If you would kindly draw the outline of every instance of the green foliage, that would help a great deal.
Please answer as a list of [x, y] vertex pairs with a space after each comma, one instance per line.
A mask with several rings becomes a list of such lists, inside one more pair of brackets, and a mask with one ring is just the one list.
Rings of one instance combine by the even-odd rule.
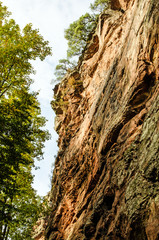
[[[88, 14], [90, 13], [86, 13], [86, 14], [82, 16], [76, 21], [75, 21], [71, 24], [70, 24], [69, 28], [65, 30], [65, 37], [68, 41], [67, 59], [63, 59], [59, 60], [59, 64], [56, 67], [55, 72], [56, 80], [60, 81], [65, 75], [68, 72], [74, 69], [77, 64], [77, 58], [76, 57], [82, 55], [83, 50], [87, 44], [89, 37], [89, 36], [94, 29], [96, 25], [96, 22], [97, 18], [93, 15]], [[73, 61], [72, 58], [74, 58], [75, 56], [76, 60]]]
[[0, 2], [0, 12], [1, 17], [0, 26], [0, 98], [5, 94], [9, 94], [11, 88], [18, 88], [23, 85], [30, 84], [31, 80], [29, 79], [29, 75], [34, 72], [30, 60], [34, 60], [38, 57], [43, 61], [47, 55], [51, 54], [51, 50], [48, 46], [48, 42], [44, 40], [42, 36], [40, 35], [38, 30], [33, 30], [31, 24], [26, 25], [21, 34], [21, 32], [19, 27], [12, 18], [10, 20], [2, 18], [8, 15], [5, 11], [6, 8], [2, 6], [2, 3]]
[[65, 30], [65, 37], [68, 41], [68, 49], [67, 53], [68, 57], [79, 56], [83, 53], [82, 52], [86, 45], [89, 37], [89, 34], [95, 29], [97, 21], [97, 18], [93, 15], [88, 14], [90, 13], [86, 13], [86, 14], [81, 16], [77, 21], [75, 21], [71, 24], [70, 24], [69, 28]]
[[40, 214], [42, 210], [42, 202], [40, 198], [41, 197], [36, 196], [36, 195], [35, 191], [31, 187], [32, 177], [28, 170], [30, 170], [29, 169], [21, 167], [21, 173], [20, 170], [16, 176], [16, 184], [14, 184], [14, 194], [13, 199], [9, 197], [7, 196], [9, 195], [3, 197], [3, 201], [5, 198], [5, 205], [0, 204], [4, 207], [5, 206], [5, 212], [4, 210], [5, 216], [3, 213], [2, 225], [3, 223], [3, 229], [6, 228], [6, 233], [7, 233], [8, 230], [8, 238], [13, 240], [22, 239], [28, 239], [26, 240], [32, 239], [31, 234], [33, 230], [33, 226], [36, 222], [38, 217]]
[[43, 156], [43, 148], [45, 140], [49, 139], [49, 133], [42, 129], [46, 122], [45, 118], [41, 116], [41, 111], [37, 97], [38, 93], [30, 92], [30, 85], [32, 81], [29, 76], [34, 71], [32, 66], [30, 60], [34, 60], [38, 57], [43, 61], [47, 55], [51, 54], [51, 50], [48, 46], [48, 42], [44, 40], [37, 30], [33, 30], [30, 23], [21, 32], [19, 27], [13, 19], [8, 20], [9, 13], [6, 7], [3, 7], [0, 1], [0, 239], [5, 240], [10, 239], [14, 240], [21, 239], [32, 239], [31, 236], [32, 227], [36, 220], [41, 208], [41, 201], [32, 187], [33, 175], [32, 177], [31, 170], [34, 165], [34, 159], [40, 160]]
[[90, 5], [91, 10], [95, 12], [101, 13], [102, 12], [107, 8], [108, 8], [110, 0], [95, 0], [95, 2], [94, 3]]
[[11, 13], [8, 11], [6, 6], [2, 6], [2, 2], [0, 2], [0, 20], [1, 24], [3, 20], [4, 21], [5, 18], [10, 16]]
[[60, 62], [59, 63], [56, 67], [55, 72], [56, 80], [59, 81], [65, 76], [65, 74], [75, 68], [76, 64], [76, 62], [75, 61], [71, 61], [68, 59], [62, 59], [58, 61]]
[[[55, 72], [56, 80], [59, 81], [63, 78], [68, 71], [73, 69], [77, 63], [77, 58], [77, 57], [81, 56], [85, 48], [89, 41], [91, 36], [95, 30], [97, 24], [99, 13], [100, 13], [109, 6], [109, 0], [95, 0], [95, 2], [94, 3], [90, 5], [90, 10], [91, 9], [93, 13], [92, 14], [88, 13], [87, 14], [83, 15], [77, 20], [70, 24], [69, 28], [65, 30], [65, 37], [68, 42], [67, 59], [65, 59], [59, 60], [59, 64], [56, 67]], [[76, 60], [72, 61], [74, 57]]]

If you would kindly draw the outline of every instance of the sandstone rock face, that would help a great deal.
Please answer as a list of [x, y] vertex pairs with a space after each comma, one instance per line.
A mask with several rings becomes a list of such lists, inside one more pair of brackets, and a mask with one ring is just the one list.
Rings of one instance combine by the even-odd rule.
[[159, 0], [112, 0], [111, 9], [107, 10], [100, 16], [97, 30], [85, 51], [82, 62], [77, 70], [67, 75], [60, 85], [55, 87], [55, 98], [52, 104], [57, 115], [55, 124], [59, 137], [59, 152], [55, 164], [52, 182], [51, 199], [53, 205], [45, 233], [45, 238], [51, 240], [117, 240], [121, 239], [140, 240], [159, 240]]
[[32, 237], [34, 240], [45, 240], [44, 232], [45, 230], [46, 225], [45, 227], [46, 223], [45, 218], [39, 218], [39, 219], [36, 224], [36, 226], [34, 226]]

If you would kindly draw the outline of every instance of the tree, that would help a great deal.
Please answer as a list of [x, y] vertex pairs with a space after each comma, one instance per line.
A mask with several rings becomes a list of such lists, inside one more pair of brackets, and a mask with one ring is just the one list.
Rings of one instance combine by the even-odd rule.
[[65, 37], [68, 41], [68, 46], [67, 55], [69, 58], [75, 56], [79, 56], [81, 55], [83, 50], [85, 47], [89, 38], [90, 33], [95, 29], [97, 21], [96, 17], [93, 16], [95, 15], [90, 15], [89, 13], [85, 13], [87, 14], [81, 16], [77, 21], [75, 21], [71, 24], [70, 24], [69, 28], [65, 30]]
[[51, 54], [51, 50], [47, 43], [39, 33], [39, 30], [33, 30], [30, 23], [21, 32], [19, 27], [13, 19], [7, 19], [10, 14], [0, 1], [0, 240], [15, 239], [31, 239], [31, 234], [32, 226], [37, 218], [40, 207], [41, 201], [31, 186], [33, 179], [31, 172], [35, 159], [39, 160], [43, 158], [43, 148], [45, 140], [49, 139], [49, 135], [47, 131], [42, 129], [46, 122], [45, 118], [41, 116], [41, 109], [37, 97], [38, 93], [29, 91], [32, 81], [29, 75], [34, 72], [30, 60], [34, 60], [38, 57], [43, 61], [47, 55]]
[[56, 66], [55, 71], [56, 80], [59, 81], [65, 76], [65, 74], [75, 68], [76, 64], [76, 63], [75, 59], [74, 61], [70, 61], [67, 57], [67, 59], [63, 59], [59, 60], [59, 64]]
[[65, 30], [65, 37], [68, 41], [67, 59], [63, 59], [59, 60], [59, 64], [56, 66], [55, 71], [56, 80], [58, 81], [62, 79], [68, 71], [70, 71], [76, 67], [78, 58], [76, 57], [81, 55], [83, 50], [87, 44], [88, 40], [89, 40], [89, 36], [94, 29], [96, 25], [96, 17], [93, 16], [88, 13], [85, 13], [87, 14], [81, 16], [77, 21], [75, 21], [71, 24], [70, 24], [69, 28]]
[[37, 158], [38, 159], [42, 158], [44, 141], [49, 137], [47, 131], [41, 130], [45, 123], [45, 119], [40, 116], [41, 112], [39, 104], [37, 100], [37, 93], [29, 93], [28, 89], [24, 88], [19, 90], [12, 94], [10, 98], [4, 99], [1, 100], [0, 109], [0, 147], [1, 153], [0, 157], [1, 177], [1, 184], [4, 184], [5, 174], [7, 178], [6, 172], [14, 173], [14, 168], [18, 171], [18, 164], [35, 164], [33, 159]]
[[17, 179], [16, 188], [13, 190], [17, 192], [15, 193], [12, 201], [8, 197], [5, 212], [7, 215], [4, 223], [3, 228], [6, 229], [5, 240], [7, 236], [11, 240], [24, 239], [28, 240], [32, 239], [31, 234], [33, 230], [33, 226], [36, 222], [39, 216], [42, 211], [43, 206], [42, 205], [42, 199], [36, 195], [35, 190], [31, 187], [32, 177], [30, 173], [25, 169], [21, 169], [21, 172], [18, 174]]
[[[78, 59], [76, 58], [80, 56], [81, 56], [92, 35], [95, 30], [97, 23], [99, 14], [109, 7], [109, 1], [111, 0], [95, 0], [95, 2], [94, 3], [90, 5], [90, 10], [91, 9], [93, 13], [92, 14], [88, 13], [84, 15], [83, 15], [77, 20], [70, 24], [69, 28], [65, 30], [65, 37], [68, 42], [67, 59], [63, 59], [59, 60], [59, 64], [56, 67], [55, 72], [56, 80], [61, 80], [70, 68], [72, 70], [77, 64]], [[71, 58], [75, 58], [74, 62]]]
[[[24, 211], [29, 206], [28, 203], [36, 200], [36, 195], [31, 186], [34, 177], [31, 174], [31, 169], [34, 165], [34, 158], [41, 159], [43, 154], [42, 150], [44, 142], [49, 137], [48, 132], [41, 129], [45, 122], [44, 118], [40, 117], [40, 108], [35, 93], [28, 93], [27, 89], [19, 90], [8, 99], [2, 99], [0, 107], [0, 161], [0, 210], [2, 219], [0, 219], [2, 224], [1, 227], [4, 236], [6, 236], [6, 229], [14, 229], [16, 226], [23, 235], [22, 229], [17, 221], [19, 215], [24, 218], [20, 223], [27, 221], [27, 216]], [[21, 204], [15, 207], [15, 202], [19, 203], [18, 199], [20, 199]], [[32, 214], [30, 211], [31, 223], [34, 219]], [[34, 207], [35, 212], [39, 210]], [[21, 208], [22, 204], [26, 208]], [[32, 194], [28, 194], [31, 190]], [[25, 228], [26, 232], [26, 224], [24, 224]]]
[[34, 60], [38, 57], [43, 61], [47, 55], [51, 54], [51, 50], [48, 46], [48, 42], [44, 40], [42, 36], [40, 35], [38, 30], [33, 30], [31, 24], [26, 25], [21, 34], [19, 26], [13, 19], [6, 19], [5, 17], [10, 15], [7, 11], [6, 7], [3, 7], [1, 1], [0, 4], [0, 61], [0, 97], [7, 93], [8, 95], [13, 88], [18, 88], [24, 85], [29, 84], [32, 82], [29, 76], [32, 73], [34, 73], [33, 68], [29, 60]]
[[107, 8], [109, 7], [109, 4], [110, 0], [94, 0], [96, 1], [92, 4], [90, 4], [90, 8], [93, 12], [97, 12], [98, 14], [102, 12]]

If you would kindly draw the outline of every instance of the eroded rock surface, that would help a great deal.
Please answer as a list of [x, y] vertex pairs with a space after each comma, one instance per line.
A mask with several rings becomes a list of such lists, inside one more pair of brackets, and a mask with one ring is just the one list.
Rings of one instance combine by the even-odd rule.
[[159, 0], [112, 0], [111, 9], [106, 10], [100, 17], [96, 32], [86, 50], [79, 68], [65, 77], [60, 85], [55, 87], [55, 99], [52, 104], [56, 114], [56, 129], [59, 135], [59, 152], [55, 164], [52, 182], [51, 199], [53, 207], [45, 233], [45, 238], [51, 240], [96, 240], [116, 240], [120, 239], [141, 240], [159, 240]]

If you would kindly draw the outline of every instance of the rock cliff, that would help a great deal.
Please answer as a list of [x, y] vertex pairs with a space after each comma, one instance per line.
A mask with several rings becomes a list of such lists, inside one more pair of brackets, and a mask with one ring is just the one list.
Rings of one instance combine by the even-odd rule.
[[100, 15], [97, 29], [90, 42], [87, 46], [77, 69], [66, 75], [62, 82], [55, 87], [52, 105], [56, 113], [55, 128], [59, 135], [59, 150], [53, 174], [51, 196], [52, 208], [45, 232], [45, 238], [49, 240], [117, 240], [121, 239], [140, 240], [159, 240], [159, 0], [111, 0], [111, 8]]

